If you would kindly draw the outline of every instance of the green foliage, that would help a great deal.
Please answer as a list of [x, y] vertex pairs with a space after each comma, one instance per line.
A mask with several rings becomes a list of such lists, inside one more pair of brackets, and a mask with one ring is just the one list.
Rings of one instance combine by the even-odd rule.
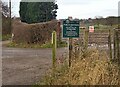
[[22, 2], [25, 0], [22, 0], [20, 3], [20, 12], [19, 10], [21, 21], [23, 22], [32, 23], [36, 23], [50, 21], [53, 19], [56, 19], [57, 14], [56, 16], [57, 11], [56, 10], [58, 9], [58, 5], [53, 2]]
[[0, 33], [0, 42], [2, 39], [2, 35]]
[[98, 25], [94, 25], [94, 28], [97, 29], [109, 29], [113, 27], [110, 26], [99, 24], [99, 27]]
[[[8, 47], [12, 47], [25, 48], [52, 48], [52, 46], [51, 42], [47, 42], [47, 43], [41, 45], [39, 44], [31, 44], [21, 43], [9, 42], [11, 43], [7, 44]], [[61, 48], [59, 47], [66, 47], [67, 45], [67, 43], [63, 42], [59, 43], [58, 42], [57, 47]]]
[[31, 44], [21, 43], [9, 42], [11, 43], [7, 44], [8, 47], [12, 47], [23, 48], [51, 48], [53, 46], [49, 43], [43, 44], [42, 45], [38, 44]]
[[9, 40], [11, 37], [11, 35], [9, 34], [5, 35], [0, 36], [2, 37], [2, 41]]
[[45, 43], [47, 44], [42, 44], [41, 47], [44, 48], [52, 48], [52, 44], [50, 43]]
[[67, 45], [68, 44], [64, 41], [60, 42], [57, 41], [57, 45], [58, 49], [60, 47], [66, 47]]

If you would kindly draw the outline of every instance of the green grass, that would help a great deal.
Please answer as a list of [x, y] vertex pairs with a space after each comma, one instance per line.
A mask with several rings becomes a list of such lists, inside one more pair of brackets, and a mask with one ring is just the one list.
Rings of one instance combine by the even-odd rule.
[[[110, 28], [112, 30], [117, 27], [117, 25], [109, 26], [105, 25], [101, 25], [97, 26], [99, 25], [94, 25], [94, 33], [108, 33]], [[80, 33], [83, 33], [84, 31], [84, 29], [80, 29]], [[88, 29], [88, 28], [87, 27], [87, 29]]]
[[[41, 45], [39, 44], [33, 44], [19, 43], [11, 42], [7, 44], [7, 47], [11, 47], [22, 48], [52, 48], [52, 44], [49, 42], [46, 43]], [[63, 42], [59, 43], [57, 45], [58, 48], [62, 47], [66, 47], [67, 45], [67, 43]]]
[[11, 35], [9, 34], [5, 35], [2, 35], [2, 41], [9, 40], [11, 37]]
[[[101, 25], [101, 23], [98, 27], [98, 25], [93, 25], [94, 27], [94, 31], [95, 29], [94, 33], [108, 33], [110, 28], [112, 31], [114, 28], [118, 28], [119, 25], [120, 27], [120, 24], [116, 25], [111, 25], [113, 26], [107, 25]], [[83, 33], [84, 31], [84, 29], [80, 29], [80, 33]], [[85, 27], [88, 29], [88, 26]]]
[[2, 39], [2, 35], [0, 33], [0, 42]]

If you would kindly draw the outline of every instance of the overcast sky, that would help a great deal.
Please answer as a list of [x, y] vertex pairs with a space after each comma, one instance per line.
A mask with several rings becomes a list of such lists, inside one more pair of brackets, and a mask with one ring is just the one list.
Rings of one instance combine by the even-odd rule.
[[[118, 3], [120, 0], [57, 0], [58, 7], [59, 9], [58, 8], [57, 13], [58, 11], [57, 16], [58, 14], [57, 19], [64, 19], [68, 17], [68, 16], [72, 16], [74, 18], [84, 19], [85, 17], [85, 19], [88, 18], [94, 18], [96, 16], [101, 16], [105, 17], [110, 16], [118, 16]], [[11, 0], [15, 3], [12, 4], [13, 9], [12, 7], [12, 14], [16, 16], [19, 16], [19, 2], [22, 0]], [[1, 0], [4, 1], [8, 1], [6, 0]]]

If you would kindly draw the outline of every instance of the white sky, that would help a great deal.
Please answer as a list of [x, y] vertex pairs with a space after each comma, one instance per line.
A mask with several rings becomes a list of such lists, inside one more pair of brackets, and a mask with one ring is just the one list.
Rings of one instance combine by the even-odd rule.
[[[74, 18], [84, 19], [85, 17], [85, 19], [88, 18], [94, 18], [96, 16], [101, 16], [105, 17], [110, 16], [118, 16], [118, 3], [120, 0], [57, 0], [58, 8], [60, 8], [56, 11], [58, 12], [57, 15], [57, 19], [64, 19], [69, 17], [67, 16], [72, 16]], [[22, 0], [11, 0], [15, 3], [12, 4], [13, 9], [12, 7], [12, 14], [16, 16], [19, 16], [19, 2]], [[1, 0], [4, 1], [8, 1], [6, 0]]]

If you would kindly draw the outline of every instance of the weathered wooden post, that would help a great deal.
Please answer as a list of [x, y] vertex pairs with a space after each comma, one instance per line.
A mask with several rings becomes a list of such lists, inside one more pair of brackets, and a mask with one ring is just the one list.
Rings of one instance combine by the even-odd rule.
[[117, 57], [118, 55], [118, 62], [120, 65], [120, 36], [119, 38], [120, 33], [120, 29], [118, 27], [118, 34], [117, 41], [118, 53]]
[[77, 49], [77, 45], [76, 44], [74, 48], [75, 50], [75, 58], [78, 58], [77, 54], [78, 56], [79, 54]]
[[69, 38], [69, 68], [71, 65], [72, 53], [72, 47], [73, 49], [72, 42], [73, 42], [72, 38]]
[[119, 65], [120, 63], [120, 27], [118, 30], [118, 56], [119, 60], [118, 58], [119, 61]]
[[57, 42], [56, 38], [57, 40], [56, 31], [53, 31], [52, 36], [52, 65], [54, 69], [56, 66], [56, 51], [57, 46]]
[[113, 48], [114, 50], [114, 61], [116, 58], [116, 32], [114, 28], [114, 44], [113, 42], [114, 46]]
[[119, 33], [117, 29], [116, 32], [116, 54], [118, 62], [119, 60], [119, 55], [120, 57], [119, 52], [120, 54], [119, 49]]
[[84, 31], [84, 50], [86, 51], [88, 47], [88, 30], [86, 28]]
[[[69, 68], [71, 65], [72, 53], [73, 43], [72, 45], [73, 41], [73, 40], [70, 36], [69, 41]], [[68, 17], [68, 18], [71, 22], [72, 18], [72, 17]]]
[[109, 30], [108, 43], [109, 51], [110, 61], [112, 58], [112, 48], [111, 44], [112, 40], [111, 35], [111, 30], [109, 28]]

